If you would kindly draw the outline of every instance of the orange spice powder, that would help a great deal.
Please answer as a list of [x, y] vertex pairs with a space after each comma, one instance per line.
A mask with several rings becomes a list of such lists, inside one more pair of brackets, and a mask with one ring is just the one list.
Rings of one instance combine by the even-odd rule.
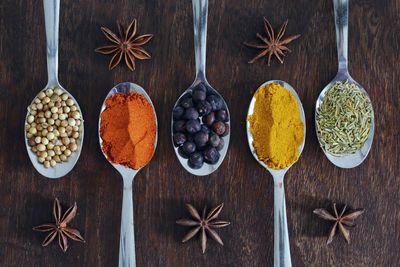
[[152, 107], [145, 97], [137, 93], [132, 93], [126, 94], [122, 93], [118, 93], [106, 99], [106, 108], [101, 114], [100, 134], [103, 141], [102, 148], [106, 155], [113, 163], [123, 165], [134, 169], [138, 169], [146, 165], [151, 159], [154, 153], [154, 146], [156, 135], [156, 118]]

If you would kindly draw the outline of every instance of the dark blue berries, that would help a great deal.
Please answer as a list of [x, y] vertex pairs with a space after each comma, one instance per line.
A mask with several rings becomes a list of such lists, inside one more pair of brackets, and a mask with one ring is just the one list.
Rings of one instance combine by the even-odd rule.
[[178, 152], [183, 158], [188, 159], [188, 164], [190, 168], [197, 169], [201, 168], [205, 163], [210, 164], [215, 164], [220, 160], [220, 155], [219, 151], [223, 149], [224, 145], [223, 137], [229, 133], [229, 115], [227, 111], [223, 100], [219, 95], [215, 94], [208, 90], [205, 84], [200, 83], [190, 92], [185, 95], [173, 109], [173, 143], [178, 148]]

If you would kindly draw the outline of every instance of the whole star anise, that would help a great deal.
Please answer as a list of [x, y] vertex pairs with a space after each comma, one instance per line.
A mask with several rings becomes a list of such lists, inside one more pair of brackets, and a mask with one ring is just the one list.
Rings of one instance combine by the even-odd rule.
[[181, 242], [185, 242], [189, 240], [193, 237], [201, 230], [201, 241], [202, 253], [204, 254], [206, 250], [207, 240], [207, 235], [208, 233], [211, 237], [213, 239], [221, 245], [223, 245], [223, 242], [218, 234], [214, 229], [220, 228], [228, 226], [230, 222], [220, 220], [216, 220], [222, 210], [224, 205], [223, 203], [212, 209], [206, 216], [206, 207], [203, 208], [202, 217], [195, 208], [189, 204], [185, 204], [186, 208], [194, 220], [190, 219], [180, 219], [175, 222], [180, 225], [194, 227], [194, 228], [187, 233]]
[[263, 50], [259, 53], [251, 60], [248, 63], [252, 64], [257, 60], [262, 57], [268, 57], [268, 67], [270, 64], [272, 54], [282, 63], [284, 62], [282, 58], [286, 52], [292, 52], [289, 48], [286, 47], [287, 44], [300, 37], [300, 34], [283, 38], [288, 23], [288, 19], [282, 24], [277, 34], [275, 34], [274, 30], [268, 20], [264, 16], [264, 25], [265, 31], [267, 34], [266, 38], [257, 33], [257, 37], [264, 43], [260, 44], [252, 44], [245, 42], [244, 44], [248, 46], [254, 48], [261, 49]]
[[342, 235], [349, 244], [350, 242], [350, 231], [345, 227], [354, 227], [355, 225], [354, 220], [358, 218], [362, 214], [364, 213], [365, 209], [358, 209], [352, 210], [346, 214], [347, 205], [344, 206], [340, 214], [339, 214], [335, 203], [333, 203], [333, 210], [334, 214], [332, 214], [326, 210], [321, 208], [312, 211], [321, 218], [330, 221], [335, 222], [331, 229], [327, 240], [327, 244], [331, 243], [336, 232], [338, 226]]
[[112, 42], [113, 44], [100, 47], [95, 50], [97, 52], [103, 54], [114, 54], [109, 64], [109, 68], [110, 70], [116, 67], [120, 62], [123, 56], [129, 69], [132, 71], [135, 69], [135, 59], [140, 59], [142, 60], [151, 58], [150, 54], [141, 47], [143, 45], [147, 43], [151, 40], [153, 36], [152, 34], [148, 34], [137, 36], [137, 22], [135, 18], [129, 25], [125, 31], [124, 28], [119, 22], [117, 22], [119, 33], [119, 37], [109, 29], [105, 27], [101, 27], [102, 31], [108, 40]]
[[83, 238], [78, 230], [68, 227], [68, 223], [76, 216], [77, 207], [76, 203], [66, 211], [61, 218], [61, 207], [58, 199], [56, 197], [53, 204], [53, 215], [55, 219], [55, 223], [52, 224], [50, 223], [40, 225], [33, 228], [34, 231], [45, 232], [50, 232], [45, 238], [41, 245], [44, 247], [48, 245], [58, 236], [58, 243], [63, 252], [66, 252], [68, 248], [68, 238], [76, 241], [85, 242], [84, 238]]

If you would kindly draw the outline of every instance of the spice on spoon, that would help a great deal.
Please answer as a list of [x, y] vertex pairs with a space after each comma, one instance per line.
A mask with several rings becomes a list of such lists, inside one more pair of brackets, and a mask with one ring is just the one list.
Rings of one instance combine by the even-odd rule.
[[188, 160], [188, 166], [193, 169], [199, 169], [206, 163], [212, 165], [217, 164], [220, 159], [220, 151], [224, 148], [225, 144], [224, 137], [229, 134], [229, 116], [228, 111], [221, 96], [214, 93], [205, 83], [200, 83], [194, 87], [192, 91], [186, 94], [173, 109], [173, 140], [174, 146], [178, 148], [179, 155]]
[[81, 114], [74, 100], [60, 88], [49, 88], [40, 92], [35, 98], [32, 103], [28, 108], [28, 114], [25, 125], [26, 134], [28, 143], [33, 153], [36, 153], [39, 163], [43, 164], [45, 168], [54, 167], [58, 163], [65, 161], [78, 149], [78, 143], [81, 132], [81, 127], [82, 123]]
[[115, 164], [119, 164], [136, 170], [146, 165], [151, 159], [154, 153], [154, 147], [156, 135], [156, 120], [152, 105], [148, 101], [143, 95], [133, 92], [128, 94], [120, 93], [115, 94], [106, 99], [105, 109], [101, 114], [100, 134], [103, 142], [101, 147], [110, 161]]
[[361, 149], [368, 138], [371, 126], [373, 113], [371, 103], [368, 97], [360, 89], [356, 84], [345, 81], [338, 81], [329, 88], [323, 101], [316, 111], [316, 122], [318, 138], [322, 148], [326, 151], [333, 155], [351, 154]]
[[256, 100], [253, 114], [248, 117], [250, 125], [250, 130], [253, 136], [253, 145], [259, 160], [263, 161], [267, 166], [273, 169], [282, 169], [288, 167], [298, 160], [299, 156], [299, 147], [302, 143], [304, 138], [304, 125], [300, 116], [299, 106], [294, 95], [282, 86], [276, 83], [271, 83], [258, 89], [255, 95]]

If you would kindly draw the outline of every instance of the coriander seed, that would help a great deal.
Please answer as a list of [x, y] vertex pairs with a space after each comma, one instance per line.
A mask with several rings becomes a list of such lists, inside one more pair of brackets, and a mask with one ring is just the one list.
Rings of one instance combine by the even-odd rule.
[[49, 88], [38, 93], [31, 105], [27, 107], [28, 113], [26, 120], [25, 129], [27, 138], [27, 142], [30, 147], [32, 152], [36, 153], [38, 162], [43, 164], [47, 168], [56, 166], [56, 164], [63, 161], [67, 161], [69, 156], [78, 149], [78, 143], [77, 145], [81, 124], [81, 115], [75, 104], [74, 100], [60, 88]]
[[46, 148], [44, 144], [38, 144], [37, 146], [37, 150], [40, 151], [40, 152], [45, 150]]

